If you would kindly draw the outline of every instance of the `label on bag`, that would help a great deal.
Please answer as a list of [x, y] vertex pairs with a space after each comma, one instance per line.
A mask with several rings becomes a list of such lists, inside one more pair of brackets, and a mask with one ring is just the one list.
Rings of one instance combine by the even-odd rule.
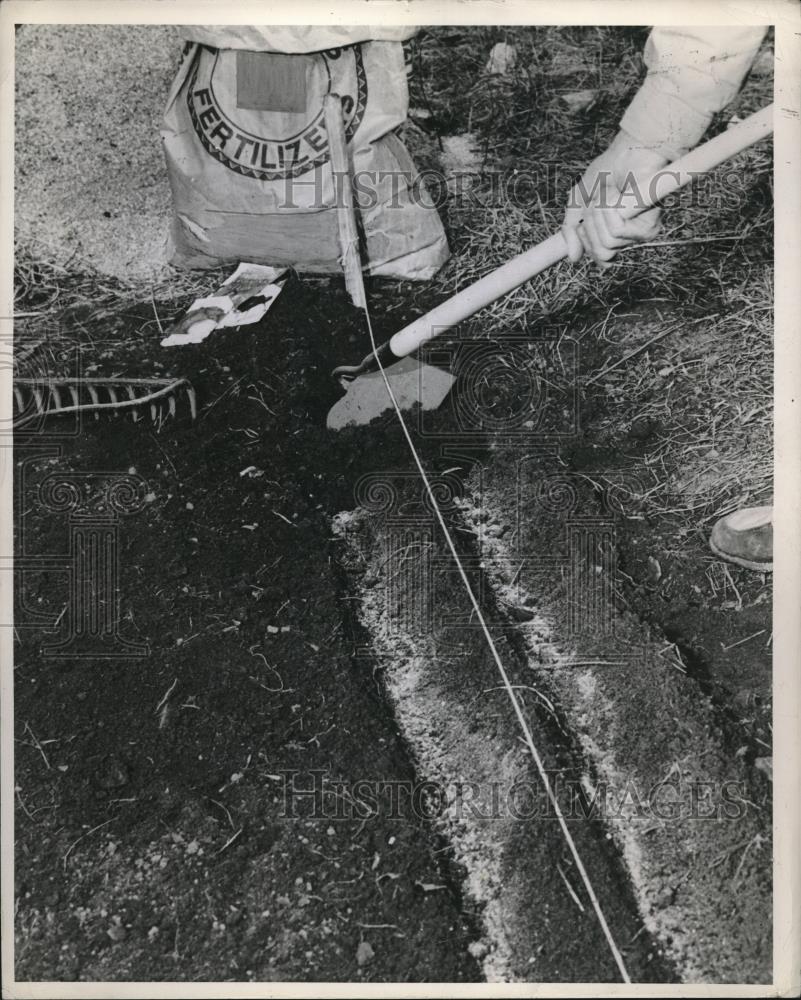
[[205, 268], [242, 261], [319, 273], [342, 273], [338, 215], [340, 180], [333, 176], [322, 102], [327, 93], [341, 98], [345, 133], [354, 179], [368, 196], [357, 201], [365, 246], [364, 264], [371, 274], [423, 280], [435, 273], [449, 254], [441, 220], [415, 187], [417, 171], [394, 130], [403, 124], [409, 103], [402, 45], [394, 41], [373, 41], [297, 54], [190, 43], [168, 99], [162, 133], [173, 203], [171, 262], [177, 266]]
[[244, 176], [271, 182], [303, 174], [328, 161], [328, 142], [323, 122], [322, 101], [325, 93], [338, 93], [342, 100], [347, 142], [352, 140], [364, 117], [369, 91], [360, 46], [303, 56], [201, 49], [191, 71], [186, 97], [192, 127], [207, 153], [229, 169]]

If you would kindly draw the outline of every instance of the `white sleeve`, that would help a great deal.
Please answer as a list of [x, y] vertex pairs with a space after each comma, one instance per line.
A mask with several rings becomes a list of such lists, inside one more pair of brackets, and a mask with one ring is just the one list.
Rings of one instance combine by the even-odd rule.
[[671, 162], [685, 153], [700, 141], [714, 114], [722, 110], [736, 95], [754, 59], [767, 30], [766, 26], [716, 27], [706, 28], [654, 27], [645, 46], [644, 58], [648, 71], [646, 78], [621, 120], [621, 128], [644, 146], [661, 153]]

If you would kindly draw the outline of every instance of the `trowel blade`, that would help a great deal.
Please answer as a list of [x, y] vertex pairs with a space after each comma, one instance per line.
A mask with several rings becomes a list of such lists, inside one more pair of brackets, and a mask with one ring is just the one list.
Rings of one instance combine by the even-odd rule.
[[[406, 410], [419, 403], [424, 410], [436, 409], [450, 391], [455, 381], [455, 377], [443, 370], [407, 357], [384, 369], [395, 398], [401, 410]], [[352, 381], [345, 394], [329, 411], [327, 418], [327, 428], [337, 430], [350, 425], [366, 425], [391, 407], [392, 403], [380, 371], [359, 376]]]

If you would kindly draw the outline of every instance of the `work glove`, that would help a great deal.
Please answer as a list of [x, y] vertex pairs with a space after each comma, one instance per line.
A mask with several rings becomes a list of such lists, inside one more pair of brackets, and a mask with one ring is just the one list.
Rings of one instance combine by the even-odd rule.
[[591, 162], [569, 196], [562, 227], [568, 250], [568, 258], [576, 264], [585, 252], [603, 266], [613, 259], [620, 248], [651, 240], [659, 233], [661, 211], [659, 207], [650, 208], [632, 218], [624, 218], [620, 210], [642, 205], [648, 194], [651, 177], [669, 163], [663, 156], [639, 145], [631, 136], [621, 130], [606, 151]]

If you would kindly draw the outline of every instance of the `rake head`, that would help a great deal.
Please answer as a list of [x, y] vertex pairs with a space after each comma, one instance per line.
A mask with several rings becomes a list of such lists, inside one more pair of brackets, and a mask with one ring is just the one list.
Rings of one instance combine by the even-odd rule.
[[167, 418], [176, 416], [178, 395], [185, 395], [188, 401], [191, 419], [197, 419], [197, 403], [195, 390], [186, 379], [82, 378], [78, 379], [58, 378], [16, 378], [13, 385], [16, 412], [14, 427], [21, 427], [41, 417], [93, 411], [96, 419], [103, 413], [130, 413], [134, 422], [138, 421], [143, 412], [149, 411], [151, 420], [160, 426]]

